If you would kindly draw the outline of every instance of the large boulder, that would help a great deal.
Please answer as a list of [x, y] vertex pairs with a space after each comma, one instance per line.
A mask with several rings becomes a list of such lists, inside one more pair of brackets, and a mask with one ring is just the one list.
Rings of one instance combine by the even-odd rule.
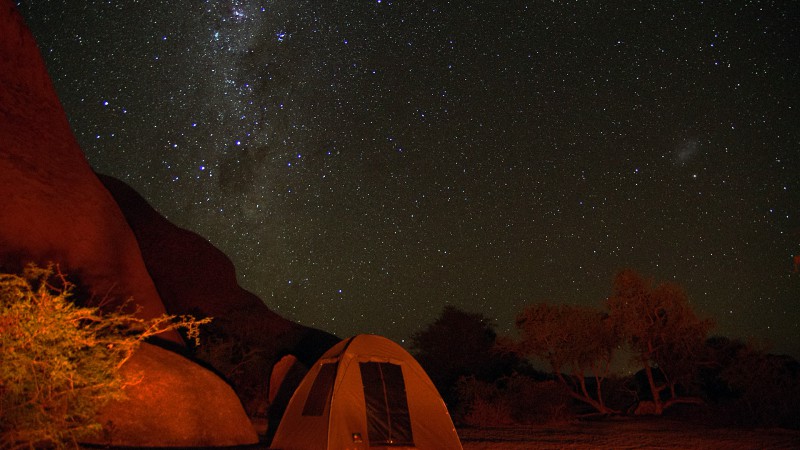
[[131, 358], [122, 367], [122, 375], [133, 384], [125, 388], [126, 399], [111, 402], [103, 410], [100, 421], [104, 426], [102, 433], [88, 443], [126, 447], [201, 447], [247, 445], [257, 443], [258, 437], [241, 405], [230, 387], [214, 374], [177, 354], [149, 344], [143, 344]]
[[326, 350], [339, 340], [330, 334], [294, 323], [273, 312], [255, 295], [239, 286], [234, 266], [228, 257], [199, 235], [174, 225], [156, 211], [133, 189], [121, 181], [109, 176], [99, 175], [100, 179], [115, 198], [136, 237], [147, 268], [156, 285], [164, 305], [170, 314], [191, 314], [197, 317], [214, 317], [211, 326], [204, 328], [204, 337], [198, 356], [226, 377], [235, 389], [250, 416], [254, 418], [265, 417], [269, 406], [269, 378], [274, 364], [284, 355], [292, 354], [308, 367]]
[[[147, 272], [134, 236], [113, 198], [94, 174], [73, 135], [34, 39], [10, 0], [0, 0], [0, 200], [0, 269], [15, 273], [31, 261], [43, 266], [51, 262], [59, 264], [61, 271], [70, 276], [86, 291], [84, 297], [102, 300], [110, 307], [115, 307], [132, 298], [131, 308], [140, 307], [140, 316], [146, 318], [156, 317], [166, 313], [154, 285]], [[171, 338], [178, 341], [177, 334], [172, 333]]]

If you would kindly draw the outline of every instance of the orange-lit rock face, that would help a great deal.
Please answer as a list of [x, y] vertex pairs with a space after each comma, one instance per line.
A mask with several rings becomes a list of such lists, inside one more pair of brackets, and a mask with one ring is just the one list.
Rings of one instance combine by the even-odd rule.
[[105, 427], [104, 433], [98, 435], [94, 442], [119, 446], [228, 446], [254, 444], [259, 439], [231, 388], [214, 374], [176, 354], [144, 343], [134, 356], [122, 367], [123, 375], [136, 383], [126, 388], [127, 398], [110, 404], [105, 408], [100, 418]]
[[64, 272], [75, 277], [98, 299], [109, 296], [112, 306], [132, 297], [145, 317], [155, 317], [165, 312], [155, 288], [146, 270], [134, 237], [113, 199], [96, 177], [75, 140], [35, 42], [10, 0], [0, 0], [0, 200], [0, 268], [14, 270], [31, 261], [44, 265], [51, 261], [59, 264]]
[[[241, 397], [249, 413], [256, 415], [263, 415], [267, 406], [274, 403], [268, 400], [268, 377], [276, 358], [288, 353], [293, 354], [308, 366], [323, 352], [338, 340], [324, 332], [303, 327], [272, 312], [258, 297], [239, 286], [234, 267], [228, 257], [201, 236], [172, 224], [151, 207], [139, 194], [122, 182], [112, 177], [100, 175], [101, 180], [119, 205], [136, 237], [149, 273], [156, 285], [164, 305], [170, 314], [191, 314], [214, 317], [213, 325], [205, 330], [210, 340], [214, 336], [229, 339], [258, 356], [237, 363], [237, 374], [228, 378]], [[212, 366], [221, 362], [208, 360]]]

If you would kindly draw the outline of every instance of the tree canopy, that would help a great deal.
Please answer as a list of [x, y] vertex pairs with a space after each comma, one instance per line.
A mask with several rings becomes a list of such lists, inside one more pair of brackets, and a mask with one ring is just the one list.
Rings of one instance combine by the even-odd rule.
[[[676, 386], [691, 379], [703, 350], [707, 332], [712, 326], [712, 321], [698, 318], [689, 303], [688, 298], [681, 286], [674, 283], [664, 282], [654, 285], [652, 280], [644, 278], [634, 270], [626, 269], [617, 274], [613, 283], [613, 292], [607, 301], [609, 316], [618, 335], [630, 348], [645, 371], [655, 406], [655, 411], [658, 415], [667, 407], [679, 401]], [[663, 384], [656, 381], [652, 370], [659, 370], [667, 381]], [[670, 391], [670, 399], [667, 403], [662, 400], [661, 393], [667, 387]]]
[[[516, 346], [516, 351], [520, 353], [548, 363], [557, 379], [570, 389], [573, 397], [590, 405], [599, 412], [604, 413], [612, 412], [604, 403], [601, 386], [604, 378], [608, 375], [610, 363], [618, 340], [606, 314], [598, 310], [588, 307], [540, 303], [526, 308], [517, 318], [516, 324], [522, 335]], [[585, 380], [589, 374], [594, 378], [596, 391], [594, 397], [587, 388]], [[566, 370], [568, 378], [563, 375]]]
[[480, 380], [491, 381], [503, 375], [508, 375], [519, 362], [517, 357], [496, 351], [495, 347], [497, 336], [490, 319], [482, 314], [466, 312], [452, 305], [444, 306], [440, 316], [426, 328], [414, 334], [412, 338], [412, 351], [448, 403], [454, 404], [456, 396], [455, 387], [459, 378], [463, 376], [473, 376]]

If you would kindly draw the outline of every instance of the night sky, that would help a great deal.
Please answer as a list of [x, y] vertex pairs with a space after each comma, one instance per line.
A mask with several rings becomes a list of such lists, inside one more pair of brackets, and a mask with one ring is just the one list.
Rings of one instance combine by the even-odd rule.
[[241, 283], [282, 316], [346, 337], [355, 333], [380, 333], [401, 342], [434, 320], [447, 303], [494, 318], [500, 333], [513, 331], [513, 319], [525, 305], [542, 301], [601, 306], [617, 270], [626, 267], [684, 286], [697, 312], [718, 322], [714, 334], [767, 341], [773, 350], [800, 356], [800, 274], [792, 273], [792, 256], [800, 253], [800, 62], [800, 17], [790, 1], [667, 2], [435, 1], [170, 0], [86, 1], [25, 0], [16, 2], [37, 38], [76, 136], [93, 168], [128, 182], [173, 223], [201, 234], [233, 259]]

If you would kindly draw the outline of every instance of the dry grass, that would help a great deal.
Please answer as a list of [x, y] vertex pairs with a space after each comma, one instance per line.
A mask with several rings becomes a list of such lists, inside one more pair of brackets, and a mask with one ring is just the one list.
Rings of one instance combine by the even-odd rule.
[[515, 450], [554, 449], [612, 449], [617, 450], [642, 449], [800, 449], [800, 431], [777, 429], [741, 429], [719, 428], [665, 419], [649, 419], [626, 418], [610, 420], [553, 426], [525, 426], [486, 428], [467, 428], [458, 430], [465, 450]]

